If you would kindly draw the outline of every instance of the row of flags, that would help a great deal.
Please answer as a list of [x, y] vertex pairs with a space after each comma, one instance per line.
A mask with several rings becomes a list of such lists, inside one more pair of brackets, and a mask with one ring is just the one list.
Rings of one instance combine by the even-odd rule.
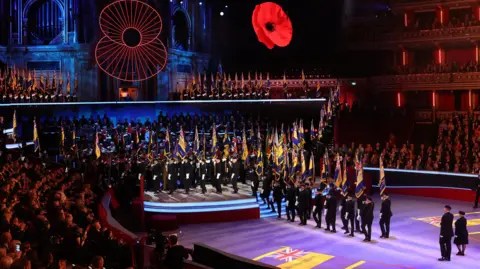
[[78, 76], [74, 75], [72, 78], [69, 73], [65, 74], [61, 72], [53, 71], [42, 71], [19, 69], [12, 67], [13, 68], [8, 68], [4, 71], [0, 73], [0, 87], [3, 87], [3, 90], [11, 90], [15, 92], [23, 90], [27, 91], [42, 90], [40, 91], [53, 90], [57, 92], [62, 92], [64, 88], [68, 94], [73, 89], [76, 93], [78, 89]]

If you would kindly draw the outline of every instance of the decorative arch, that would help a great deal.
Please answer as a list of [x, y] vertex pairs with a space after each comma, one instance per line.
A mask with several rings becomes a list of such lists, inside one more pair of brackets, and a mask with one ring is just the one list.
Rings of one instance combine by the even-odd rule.
[[[25, 4], [25, 5], [22, 12], [23, 12], [24, 16], [26, 13], [27, 15], [30, 8], [35, 2], [40, 1], [38, 0], [28, 0]], [[63, 1], [59, 0], [53, 0], [59, 7], [62, 12], [62, 14], [65, 14], [65, 9]]]
[[[172, 43], [174, 48], [178, 48], [181, 46], [185, 50], [189, 50], [190, 45], [192, 36], [192, 22], [190, 17], [186, 9], [179, 5], [175, 5], [173, 9], [172, 14], [172, 25], [171, 23]], [[182, 16], [185, 20], [185, 25], [177, 25], [176, 22], [179, 19], [178, 16]], [[183, 26], [182, 29], [176, 29], [177, 26]]]

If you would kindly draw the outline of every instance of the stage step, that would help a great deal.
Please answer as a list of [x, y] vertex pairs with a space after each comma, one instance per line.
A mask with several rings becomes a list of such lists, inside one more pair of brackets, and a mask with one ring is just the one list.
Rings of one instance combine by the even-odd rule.
[[[260, 218], [273, 218], [278, 216], [278, 213], [270, 211], [272, 210], [270, 209], [269, 209], [267, 204], [263, 204], [263, 202], [260, 198], [260, 193], [258, 193], [258, 202], [260, 210]], [[285, 209], [286, 205], [285, 201], [282, 201], [281, 206], [282, 204], [282, 214], [285, 214]], [[273, 199], [272, 198], [271, 194], [269, 199]], [[251, 193], [250, 194], [251, 196]], [[276, 207], [276, 204], [275, 205]]]

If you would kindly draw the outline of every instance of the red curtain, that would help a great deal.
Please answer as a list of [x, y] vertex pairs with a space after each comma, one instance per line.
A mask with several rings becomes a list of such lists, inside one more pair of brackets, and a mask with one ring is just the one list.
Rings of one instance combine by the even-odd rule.
[[438, 97], [438, 99], [437, 97], [438, 103], [437, 102], [436, 106], [438, 110], [443, 110], [450, 111], [455, 110], [455, 101], [453, 93], [449, 91], [437, 91], [436, 93]]
[[471, 61], [475, 61], [475, 49], [476, 48], [473, 47], [469, 48], [465, 48], [447, 49], [445, 52], [446, 63], [450, 63], [455, 62], [460, 65], [462, 65], [467, 63]]

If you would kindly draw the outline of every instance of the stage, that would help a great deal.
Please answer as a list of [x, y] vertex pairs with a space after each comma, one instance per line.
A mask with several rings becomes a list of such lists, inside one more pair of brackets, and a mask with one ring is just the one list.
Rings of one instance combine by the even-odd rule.
[[[364, 236], [358, 233], [354, 238], [346, 237], [341, 229], [340, 219], [337, 213], [337, 233], [334, 234], [315, 228], [313, 219], [308, 221], [308, 226], [298, 226], [298, 217], [295, 223], [285, 221], [284, 209], [282, 219], [278, 220], [274, 218], [253, 220], [230, 223], [215, 223], [195, 225], [181, 225], [180, 230], [184, 233], [180, 243], [187, 247], [191, 247], [194, 242], [203, 243], [218, 249], [237, 255], [283, 268], [295, 269], [326, 268], [332, 269], [355, 268], [375, 269], [380, 268], [415, 268], [420, 269], [443, 268], [448, 269], [457, 268], [461, 269], [478, 268], [478, 257], [480, 257], [480, 210], [472, 211], [472, 203], [441, 199], [396, 195], [392, 195], [392, 206], [393, 216], [391, 226], [391, 238], [386, 240], [378, 238], [381, 233], [378, 224], [379, 218], [380, 202], [377, 194], [375, 198], [375, 216], [371, 243], [363, 243]], [[438, 223], [443, 212], [444, 204], [450, 204], [455, 215], [460, 210], [466, 211], [469, 223], [470, 241], [464, 257], [455, 256], [457, 250], [455, 245], [452, 246], [452, 262], [440, 262], [436, 260], [440, 257]], [[326, 225], [323, 220], [322, 226]]]

